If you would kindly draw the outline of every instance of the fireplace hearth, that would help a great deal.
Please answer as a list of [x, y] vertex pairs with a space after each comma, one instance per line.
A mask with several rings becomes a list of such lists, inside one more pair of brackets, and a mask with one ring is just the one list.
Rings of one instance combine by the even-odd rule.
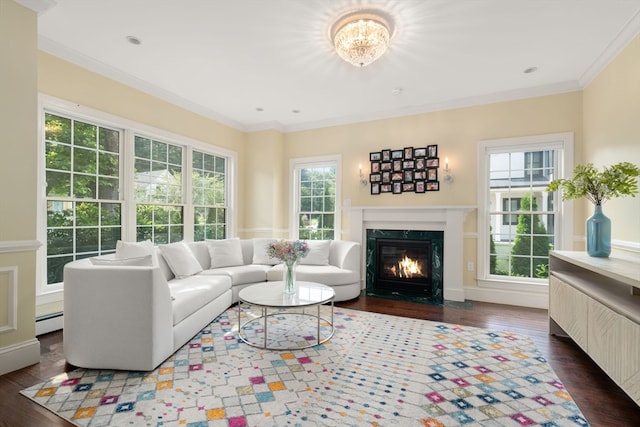
[[375, 229], [367, 231], [367, 258], [366, 291], [368, 295], [436, 304], [443, 304], [442, 260], [443, 252], [443, 232], [439, 231], [404, 230], [386, 230]]

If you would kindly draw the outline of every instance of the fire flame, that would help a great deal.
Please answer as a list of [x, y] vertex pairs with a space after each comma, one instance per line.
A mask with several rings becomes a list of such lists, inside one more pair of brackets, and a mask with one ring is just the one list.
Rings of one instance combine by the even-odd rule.
[[422, 277], [422, 272], [421, 263], [406, 256], [398, 262], [398, 265], [391, 268], [393, 275], [397, 277], [405, 278]]

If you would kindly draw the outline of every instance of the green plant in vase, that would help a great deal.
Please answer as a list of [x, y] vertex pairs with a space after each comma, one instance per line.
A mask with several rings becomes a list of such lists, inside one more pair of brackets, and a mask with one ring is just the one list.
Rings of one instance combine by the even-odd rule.
[[640, 172], [638, 166], [628, 162], [622, 162], [608, 167], [600, 171], [591, 163], [576, 166], [574, 170], [574, 177], [570, 179], [559, 179], [551, 181], [546, 190], [551, 191], [562, 190], [562, 199], [567, 200], [585, 198], [594, 204], [594, 214], [587, 219], [586, 226], [587, 252], [590, 256], [599, 257], [609, 257], [611, 250], [611, 220], [602, 213], [602, 204], [608, 200], [619, 197], [630, 196], [634, 197], [638, 192], [638, 185], [637, 178]]

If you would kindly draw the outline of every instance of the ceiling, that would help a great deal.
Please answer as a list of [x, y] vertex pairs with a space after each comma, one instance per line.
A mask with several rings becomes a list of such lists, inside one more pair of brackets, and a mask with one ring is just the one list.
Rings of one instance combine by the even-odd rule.
[[[580, 90], [640, 31], [640, 0], [232, 0], [17, 0], [24, 4], [42, 3], [38, 19], [39, 49], [243, 131], [276, 129], [286, 132], [372, 120], [498, 101]], [[357, 68], [341, 60], [333, 50], [329, 35], [332, 24], [342, 15], [363, 8], [381, 10], [393, 20], [394, 29], [388, 53], [368, 67]], [[126, 38], [132, 35], [141, 41], [140, 45], [131, 44]], [[534, 72], [524, 73], [529, 67], [538, 67]]]

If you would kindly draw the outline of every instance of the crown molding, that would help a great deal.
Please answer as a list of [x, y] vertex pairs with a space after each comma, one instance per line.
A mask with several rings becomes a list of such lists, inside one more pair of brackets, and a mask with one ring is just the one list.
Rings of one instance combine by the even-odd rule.
[[39, 15], [46, 12], [57, 4], [56, 0], [13, 0], [17, 3], [36, 12]]
[[605, 49], [587, 69], [579, 80], [580, 88], [585, 88], [636, 36], [640, 34], [640, 8], [636, 12], [623, 27], [613, 40], [609, 43]]

